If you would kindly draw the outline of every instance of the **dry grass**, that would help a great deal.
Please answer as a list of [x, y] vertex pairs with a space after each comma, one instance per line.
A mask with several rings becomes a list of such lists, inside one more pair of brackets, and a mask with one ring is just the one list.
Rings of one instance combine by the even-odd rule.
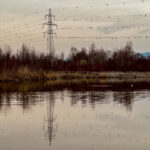
[[19, 70], [15, 71], [4, 71], [4, 72], [0, 74], [0, 81], [23, 81], [21, 80], [26, 81], [33, 81], [50, 80], [57, 80], [61, 79], [65, 80], [76, 79], [86, 79], [99, 78], [99, 74], [90, 73], [74, 72], [44, 72], [40, 70], [34, 71], [32, 71], [26, 67], [24, 68], [20, 68]]
[[83, 80], [86, 79], [90, 80], [89, 79], [95, 80], [93, 79], [105, 79], [112, 78], [121, 79], [119, 78], [125, 79], [129, 78], [127, 79], [141, 78], [150, 79], [150, 74], [149, 72], [145, 73], [133, 72], [96, 72], [50, 72], [46, 72], [39, 70], [33, 71], [26, 67], [22, 68], [21, 68], [16, 71], [4, 71], [1, 73], [0, 74], [0, 81], [35, 81], [52, 80], [66, 80], [79, 79]]

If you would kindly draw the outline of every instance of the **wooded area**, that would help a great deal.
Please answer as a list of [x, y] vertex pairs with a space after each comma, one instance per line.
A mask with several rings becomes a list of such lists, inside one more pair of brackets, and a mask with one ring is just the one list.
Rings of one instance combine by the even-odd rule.
[[132, 47], [132, 43], [128, 42], [124, 47], [116, 49], [117, 50], [112, 51], [101, 49], [96, 49], [95, 44], [91, 44], [90, 48], [89, 49], [83, 48], [80, 50], [74, 47], [72, 47], [70, 53], [67, 58], [64, 58], [64, 54], [57, 56], [52, 57], [52, 56], [41, 53], [42, 54], [36, 53], [36, 52], [25, 45], [23, 45], [21, 49], [18, 53], [14, 54], [11, 52], [11, 48], [8, 47], [4, 49], [0, 48], [0, 70], [1, 72], [9, 70], [15, 71], [16, 70], [26, 67], [31, 70], [56, 71], [99, 71], [143, 71], [150, 71], [150, 59], [148, 56], [147, 58], [143, 56], [139, 53], [135, 53]]

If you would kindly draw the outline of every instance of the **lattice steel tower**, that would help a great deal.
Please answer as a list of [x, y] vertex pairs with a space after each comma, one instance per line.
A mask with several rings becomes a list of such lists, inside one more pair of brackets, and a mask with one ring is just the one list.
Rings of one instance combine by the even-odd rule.
[[48, 19], [48, 22], [44, 23], [43, 26], [43, 28], [45, 24], [46, 26], [47, 24], [48, 28], [47, 32], [44, 32], [44, 37], [46, 33], [47, 35], [47, 47], [48, 53], [52, 56], [54, 56], [55, 51], [54, 44], [54, 34], [56, 38], [56, 33], [53, 32], [53, 26], [56, 26], [57, 29], [57, 24], [53, 24], [53, 20], [55, 20], [55, 16], [53, 15], [52, 14], [51, 9], [49, 9], [49, 13], [46, 15], [45, 16], [45, 20]]

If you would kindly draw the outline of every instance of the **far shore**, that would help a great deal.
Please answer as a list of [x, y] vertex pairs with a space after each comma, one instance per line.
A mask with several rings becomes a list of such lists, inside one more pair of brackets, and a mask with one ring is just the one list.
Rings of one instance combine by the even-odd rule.
[[64, 80], [75, 80], [73, 79], [82, 80], [104, 80], [107, 82], [118, 82], [122, 81], [133, 82], [150, 82], [150, 72], [65, 72], [61, 71], [57, 72], [52, 71], [44, 72], [39, 70], [37, 71], [30, 71], [30, 70], [26, 68], [15, 71], [7, 71], [0, 73], [0, 82], [9, 82], [13, 81], [14, 82], [33, 81], [39, 81]]

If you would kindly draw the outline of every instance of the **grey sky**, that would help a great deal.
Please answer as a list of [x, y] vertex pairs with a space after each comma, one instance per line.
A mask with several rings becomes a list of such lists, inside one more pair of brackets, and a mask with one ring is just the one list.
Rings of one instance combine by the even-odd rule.
[[[94, 36], [121, 37], [125, 36], [129, 37], [140, 36], [150, 36], [150, 0], [144, 0], [143, 4], [141, 0], [77, 0], [12, 0], [0, 0], [0, 45], [3, 46], [8, 44], [15, 49], [20, 47], [23, 42], [30, 46], [34, 47], [39, 50], [46, 50], [46, 39], [42, 38], [42, 34], [46, 29], [42, 29], [42, 24], [44, 21], [44, 16], [47, 12], [49, 8], [53, 8], [52, 10], [56, 17], [59, 29], [55, 31], [58, 36]], [[150, 47], [149, 45], [150, 39], [143, 39], [145, 38], [137, 39], [132, 38], [126, 39], [122, 38], [110, 39], [61, 39], [57, 38], [59, 39], [55, 39], [55, 43], [56, 53], [65, 52], [67, 54], [71, 46], [82, 47], [89, 47], [90, 43], [95, 42], [96, 46], [101, 48], [105, 48], [113, 50], [114, 47], [118, 47], [122, 46], [129, 40], [133, 41], [134, 49], [137, 51], [150, 51]], [[143, 15], [148, 14], [147, 17]]]

